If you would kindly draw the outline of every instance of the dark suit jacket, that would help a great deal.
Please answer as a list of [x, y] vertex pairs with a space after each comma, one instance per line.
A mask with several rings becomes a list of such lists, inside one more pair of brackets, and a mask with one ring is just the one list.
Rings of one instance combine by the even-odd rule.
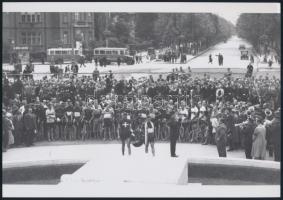
[[28, 114], [25, 114], [23, 118], [24, 124], [25, 131], [26, 130], [35, 130], [37, 128], [36, 125], [36, 119], [35, 115], [31, 113], [26, 113]]
[[170, 139], [178, 139], [179, 135], [180, 125], [181, 127], [181, 122], [179, 121], [175, 121], [175, 120], [171, 118], [168, 123], [168, 124], [170, 127]]
[[215, 137], [216, 142], [222, 142], [226, 143], [227, 139], [227, 134], [226, 136], [227, 129], [226, 125], [223, 123], [222, 123], [216, 128], [216, 132]]

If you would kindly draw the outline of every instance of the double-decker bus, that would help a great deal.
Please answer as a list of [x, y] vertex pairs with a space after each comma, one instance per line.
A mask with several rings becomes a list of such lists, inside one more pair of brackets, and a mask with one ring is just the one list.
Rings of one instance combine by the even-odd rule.
[[121, 63], [125, 63], [129, 65], [130, 65], [134, 64], [134, 60], [133, 56], [130, 56], [127, 48], [118, 48], [104, 47], [94, 48], [94, 53], [93, 57], [94, 59], [98, 59], [98, 61], [100, 61], [104, 59], [106, 59], [107, 66], [113, 62], [118, 62], [118, 58], [119, 58]]
[[78, 62], [82, 55], [83, 57], [81, 50], [77, 49], [67, 48], [51, 48], [47, 50], [47, 61], [50, 62], [55, 62], [55, 64], [61, 64], [65, 62], [68, 62], [73, 60]]

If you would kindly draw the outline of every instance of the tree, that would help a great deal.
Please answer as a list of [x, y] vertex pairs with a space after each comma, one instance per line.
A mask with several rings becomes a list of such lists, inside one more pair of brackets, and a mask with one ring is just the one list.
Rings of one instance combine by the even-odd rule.
[[251, 42], [257, 51], [259, 51], [259, 47], [263, 45], [268, 46], [272, 48], [277, 52], [278, 56], [280, 56], [280, 46], [281, 40], [280, 31], [281, 29], [280, 14], [249, 14], [245, 13], [240, 15], [236, 25], [236, 29], [239, 36], [246, 39], [250, 42]]
[[135, 20], [136, 25], [135, 29], [136, 33], [136, 36], [144, 40], [150, 40], [155, 39], [154, 30], [155, 21], [158, 19], [158, 14], [154, 13], [137, 13], [136, 16], [136, 22]]

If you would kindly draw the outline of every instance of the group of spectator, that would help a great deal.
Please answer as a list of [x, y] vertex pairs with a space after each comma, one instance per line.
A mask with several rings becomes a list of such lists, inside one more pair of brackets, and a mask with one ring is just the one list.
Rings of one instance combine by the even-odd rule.
[[[168, 121], [172, 115], [178, 115], [180, 122], [180, 136], [178, 140], [182, 142], [209, 144], [216, 144], [218, 148], [220, 157], [226, 155], [226, 146], [230, 146], [228, 150], [245, 149], [246, 158], [264, 159], [263, 152], [267, 148], [271, 156], [273, 153], [278, 161], [278, 138], [280, 134], [278, 127], [278, 121], [280, 117], [280, 79], [264, 77], [256, 78], [252, 77], [234, 78], [230, 72], [221, 78], [212, 78], [208, 75], [193, 78], [190, 68], [186, 71], [181, 68], [174, 70], [166, 76], [160, 75], [156, 80], [151, 76], [138, 79], [120, 80], [116, 79], [112, 73], [104, 74], [97, 73], [95, 77], [74, 75], [67, 78], [54, 77], [38, 80], [17, 78], [12, 84], [4, 75], [2, 79], [3, 103], [3, 146], [5, 151], [9, 145], [17, 146], [25, 144], [30, 147], [35, 141], [76, 140], [94, 139], [99, 140], [119, 140], [119, 129], [121, 116], [126, 114], [132, 125], [134, 131], [140, 130], [148, 117], [154, 124], [155, 140], [168, 140], [170, 129]], [[256, 141], [261, 136], [261, 142]], [[225, 148], [225, 155], [223, 148], [223, 143]]]

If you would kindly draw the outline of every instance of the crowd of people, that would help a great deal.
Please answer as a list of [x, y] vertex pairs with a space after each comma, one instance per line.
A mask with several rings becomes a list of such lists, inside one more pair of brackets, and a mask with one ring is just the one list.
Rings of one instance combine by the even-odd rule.
[[212, 78], [206, 74], [202, 77], [193, 77], [190, 68], [186, 70], [176, 68], [166, 76], [160, 75], [156, 80], [151, 76], [138, 79], [120, 80], [116, 79], [111, 71], [106, 74], [99, 74], [97, 69], [93, 76], [82, 76], [78, 77], [76, 73], [67, 78], [55, 76], [38, 80], [24, 79], [19, 75], [13, 83], [4, 75], [2, 79], [2, 90], [3, 106], [2, 115], [3, 137], [2, 150], [7, 150], [9, 146], [32, 145], [36, 141], [81, 140], [115, 140], [122, 139], [124, 147], [127, 142], [129, 148], [130, 140], [123, 134], [124, 128], [129, 126], [132, 134], [132, 141], [138, 138], [145, 138], [146, 148], [150, 144], [154, 156], [154, 141], [171, 140], [171, 156], [175, 157], [176, 141], [192, 143], [212, 144], [216, 145], [220, 156], [226, 156], [226, 146], [230, 146], [228, 150], [245, 149], [246, 158], [265, 159], [266, 147], [271, 157], [274, 153], [275, 161], [280, 159], [280, 97], [280, 79], [265, 77], [250, 77], [234, 78], [231, 71], [220, 78]]

